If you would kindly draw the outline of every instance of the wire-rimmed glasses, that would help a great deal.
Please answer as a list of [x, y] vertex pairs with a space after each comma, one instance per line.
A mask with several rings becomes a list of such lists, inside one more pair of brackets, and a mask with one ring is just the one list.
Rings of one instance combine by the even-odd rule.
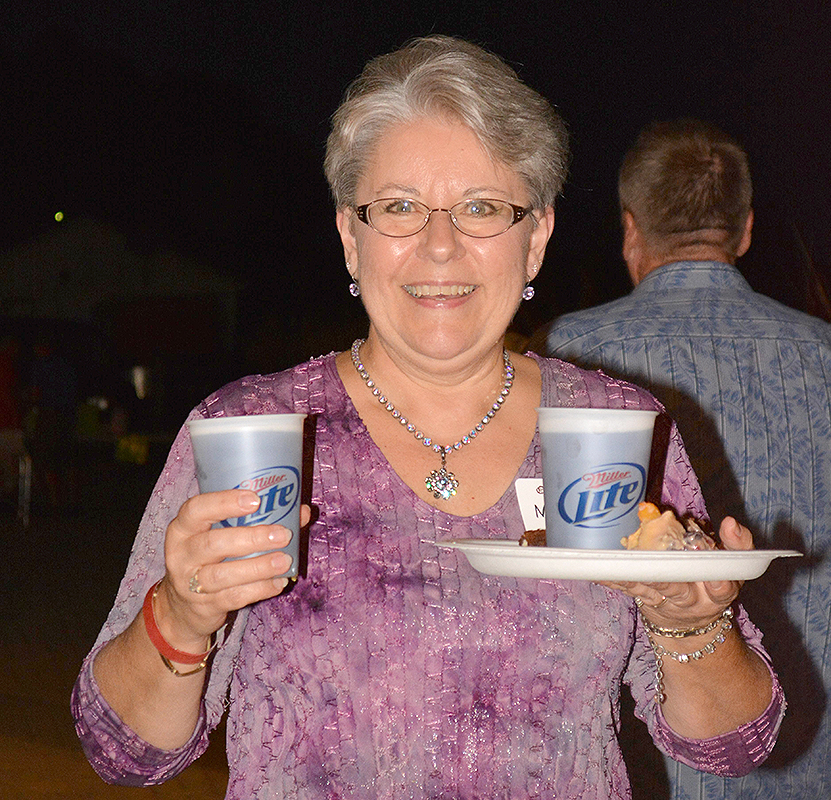
[[474, 198], [461, 201], [448, 208], [430, 208], [419, 201], [407, 198], [381, 198], [354, 208], [358, 219], [383, 235], [396, 238], [412, 236], [425, 228], [433, 212], [440, 211], [448, 213], [455, 228], [465, 235], [477, 238], [488, 238], [502, 234], [526, 217], [532, 209], [493, 198]]

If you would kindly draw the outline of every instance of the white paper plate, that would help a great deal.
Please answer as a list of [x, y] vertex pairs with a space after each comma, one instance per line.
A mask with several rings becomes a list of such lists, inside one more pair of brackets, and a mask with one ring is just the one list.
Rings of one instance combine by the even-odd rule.
[[788, 550], [714, 551], [656, 551], [588, 550], [523, 546], [503, 540], [464, 539], [439, 542], [438, 546], [460, 550], [477, 571], [497, 576], [604, 581], [679, 582], [725, 580], [749, 580], [762, 576], [774, 558], [801, 556], [800, 552]]

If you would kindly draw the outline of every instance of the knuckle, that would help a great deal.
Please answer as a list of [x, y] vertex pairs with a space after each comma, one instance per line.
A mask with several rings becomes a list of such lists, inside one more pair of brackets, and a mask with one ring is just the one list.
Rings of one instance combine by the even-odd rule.
[[246, 534], [245, 538], [248, 546], [252, 547], [256, 547], [260, 545], [265, 537], [264, 534], [264, 530], [263, 526], [249, 526], [245, 528]]
[[198, 494], [187, 499], [181, 506], [177, 515], [177, 519], [181, 521], [190, 521], [197, 513], [200, 502], [200, 497]]
[[228, 588], [225, 593], [227, 601], [226, 605], [232, 610], [237, 610], [250, 603], [250, 599], [247, 595], [246, 590], [244, 585], [238, 584]]

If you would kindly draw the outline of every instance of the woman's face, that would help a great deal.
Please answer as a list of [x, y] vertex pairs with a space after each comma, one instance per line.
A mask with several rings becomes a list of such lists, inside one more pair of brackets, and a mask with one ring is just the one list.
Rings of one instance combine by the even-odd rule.
[[[483, 353], [499, 343], [518, 306], [524, 284], [535, 276], [553, 226], [553, 209], [547, 209], [535, 225], [530, 215], [498, 236], [485, 239], [470, 237], [455, 229], [447, 213], [434, 211], [427, 226], [418, 233], [401, 239], [384, 236], [358, 220], [351, 209], [338, 211], [338, 224], [350, 269], [360, 285], [362, 298], [371, 322], [371, 335], [380, 337], [388, 348], [405, 357], [452, 359]], [[382, 137], [357, 187], [357, 205], [383, 198], [398, 197], [418, 200], [431, 208], [448, 208], [468, 198], [496, 198], [526, 207], [530, 198], [521, 177], [486, 154], [473, 131], [463, 124], [436, 120], [426, 120], [394, 126]]]

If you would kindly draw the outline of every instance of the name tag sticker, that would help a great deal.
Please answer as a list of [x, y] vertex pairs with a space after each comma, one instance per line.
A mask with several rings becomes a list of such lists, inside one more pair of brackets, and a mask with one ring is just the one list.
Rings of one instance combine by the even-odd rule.
[[543, 483], [542, 478], [520, 478], [515, 481], [515, 488], [525, 530], [545, 529]]

